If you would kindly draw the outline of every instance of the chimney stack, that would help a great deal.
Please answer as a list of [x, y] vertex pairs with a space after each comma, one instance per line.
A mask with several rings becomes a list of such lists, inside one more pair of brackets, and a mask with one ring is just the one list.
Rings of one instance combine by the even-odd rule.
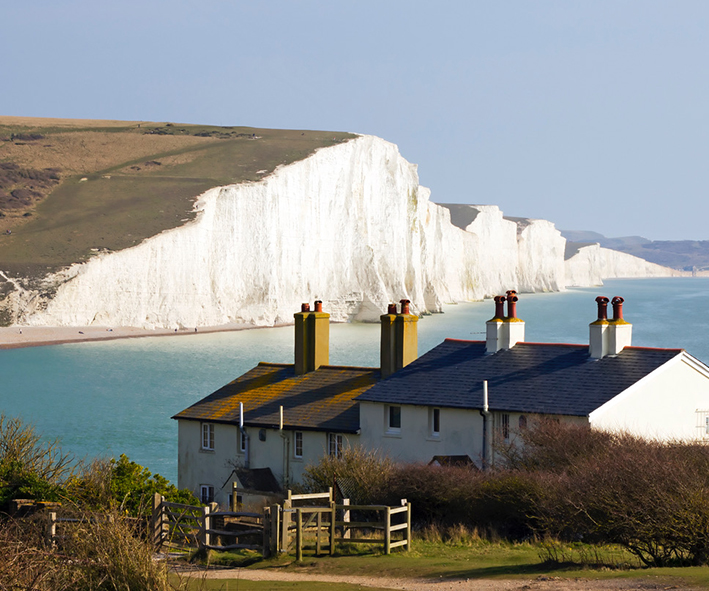
[[[486, 323], [486, 354], [495, 353], [502, 349], [509, 349], [519, 342], [524, 342], [525, 325], [524, 321], [517, 317], [516, 305], [518, 300], [517, 292], [513, 290], [506, 291], [506, 296], [494, 296], [495, 308], [495, 316]], [[508, 313], [506, 317], [504, 314], [504, 302], [506, 301], [508, 305]]]
[[314, 302], [314, 311], [310, 311], [309, 303], [302, 303], [301, 312], [294, 314], [295, 324], [295, 375], [301, 375], [315, 370], [320, 366], [329, 364], [329, 314], [322, 311], [322, 301], [318, 300]]
[[617, 355], [627, 346], [631, 345], [632, 325], [623, 319], [622, 306], [624, 299], [616, 295], [611, 301], [613, 309], [613, 319], [608, 321], [607, 314], [608, 298], [600, 295], [596, 300], [598, 308], [598, 319], [589, 325], [590, 338], [589, 343], [589, 356], [594, 359], [600, 359], [608, 355]]
[[401, 303], [401, 313], [397, 314], [397, 304], [389, 304], [387, 314], [381, 315], [381, 339], [380, 360], [382, 377], [387, 377], [415, 360], [418, 355], [417, 328], [418, 316], [410, 314], [409, 306], [411, 301], [403, 299]]

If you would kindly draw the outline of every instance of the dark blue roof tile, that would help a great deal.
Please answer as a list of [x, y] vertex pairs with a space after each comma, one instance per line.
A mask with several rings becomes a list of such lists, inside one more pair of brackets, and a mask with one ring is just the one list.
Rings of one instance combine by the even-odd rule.
[[429, 352], [359, 396], [358, 400], [394, 404], [407, 404], [459, 408], [482, 408], [484, 379], [488, 381], [490, 410], [585, 416], [679, 354], [682, 349], [654, 349], [627, 347], [618, 355], [597, 360], [590, 359], [586, 345], [519, 343], [511, 349], [485, 356], [485, 342], [447, 339]]

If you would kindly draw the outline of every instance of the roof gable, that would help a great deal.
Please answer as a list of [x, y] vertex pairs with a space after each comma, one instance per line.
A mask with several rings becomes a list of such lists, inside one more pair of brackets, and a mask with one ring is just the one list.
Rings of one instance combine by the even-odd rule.
[[357, 367], [323, 366], [316, 370], [302, 375], [295, 375], [294, 366], [285, 364], [259, 363], [259, 365], [195, 404], [177, 414], [172, 418], [210, 421], [239, 424], [240, 403], [244, 404], [244, 420], [246, 425], [278, 428], [280, 419], [280, 406], [284, 407], [284, 428], [355, 433], [359, 428], [359, 415], [355, 398], [373, 386], [381, 375], [378, 369]]
[[488, 381], [490, 410], [585, 416], [682, 352], [682, 349], [653, 349], [627, 346], [619, 355], [600, 359], [590, 359], [587, 345], [519, 343], [512, 348], [489, 355], [485, 355], [485, 342], [448, 339], [417, 360], [378, 384], [359, 397], [360, 401], [477, 409], [482, 408], [484, 379]]

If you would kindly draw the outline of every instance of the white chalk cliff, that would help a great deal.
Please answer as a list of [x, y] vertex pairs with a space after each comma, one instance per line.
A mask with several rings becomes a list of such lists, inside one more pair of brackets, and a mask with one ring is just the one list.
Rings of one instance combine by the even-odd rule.
[[102, 254], [47, 279], [57, 289], [51, 300], [20, 289], [14, 295], [14, 318], [18, 324], [87, 326], [194, 327], [240, 323], [265, 326], [290, 321], [302, 302], [321, 299], [334, 320], [373, 320], [386, 310], [387, 303], [408, 297], [417, 313], [440, 310], [442, 303], [480, 299], [512, 289], [525, 292], [562, 290], [567, 285], [597, 285], [603, 277], [626, 276], [634, 268], [639, 275], [648, 274], [649, 263], [628, 255], [616, 257], [604, 249], [583, 248], [568, 262], [564, 262], [565, 240], [549, 221], [506, 218], [496, 206], [458, 206], [466, 222], [451, 223], [451, 209], [430, 202], [429, 190], [419, 185], [416, 166], [402, 158], [396, 146], [373, 136], [364, 136], [317, 152], [306, 159], [281, 168], [259, 182], [214, 188], [201, 195], [195, 205], [199, 213], [195, 220], [119, 252]]

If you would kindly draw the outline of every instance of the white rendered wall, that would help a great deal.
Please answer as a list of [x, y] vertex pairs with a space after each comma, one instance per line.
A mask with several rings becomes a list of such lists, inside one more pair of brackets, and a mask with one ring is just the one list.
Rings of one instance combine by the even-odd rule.
[[643, 379], [608, 403], [591, 413], [589, 422], [593, 428], [614, 431], [626, 431], [646, 438], [666, 440], [673, 439], [688, 440], [706, 438], [706, 429], [704, 424], [700, 424], [698, 411], [709, 412], [709, 378], [703, 370], [697, 368], [698, 361], [683, 353]]
[[[215, 423], [215, 443], [213, 451], [201, 450], [201, 422], [196, 420], [178, 420], [178, 487], [187, 488], [199, 496], [200, 485], [212, 485], [215, 491], [215, 502], [225, 505], [231, 492], [231, 484], [234, 479], [230, 475], [235, 466], [244, 467], [246, 456], [239, 448], [238, 429], [235, 425]], [[295, 458], [294, 433], [288, 430], [265, 429], [265, 442], [259, 439], [260, 428], [247, 426], [246, 430], [250, 438], [249, 443], [250, 468], [270, 468], [278, 483], [284, 485], [284, 469], [289, 471], [289, 483], [300, 482], [306, 467], [318, 463], [321, 458], [328, 453], [328, 433], [303, 430], [303, 458]], [[348, 434], [343, 436], [343, 449], [359, 443], [359, 435]], [[289, 441], [287, 449], [281, 434]]]
[[369, 402], [360, 402], [360, 444], [366, 449], [375, 449], [394, 460], [404, 462], [428, 462], [436, 455], [468, 455], [476, 464], [480, 465], [482, 450], [482, 415], [476, 410], [440, 408], [440, 434], [438, 438], [431, 437], [429, 419], [429, 407], [408, 405], [401, 405], [401, 429], [399, 434], [388, 433], [387, 424], [387, 405]]

